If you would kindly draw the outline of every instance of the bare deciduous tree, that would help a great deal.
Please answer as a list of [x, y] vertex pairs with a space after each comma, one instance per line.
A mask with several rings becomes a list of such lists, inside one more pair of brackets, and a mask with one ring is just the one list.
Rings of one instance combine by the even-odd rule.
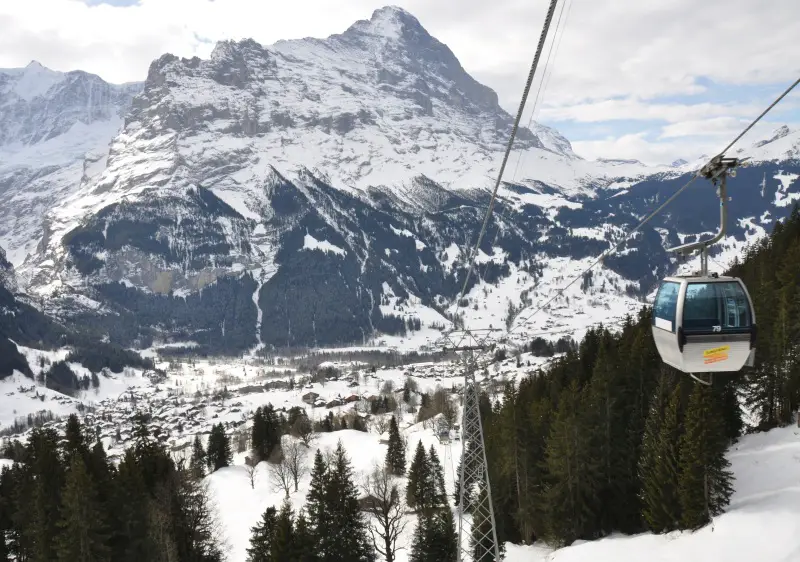
[[407, 522], [403, 515], [405, 511], [402, 496], [398, 489], [397, 479], [382, 466], [375, 464], [371, 473], [365, 478], [364, 490], [370, 500], [366, 510], [370, 517], [370, 531], [374, 547], [379, 554], [385, 558], [386, 562], [394, 562], [397, 550], [397, 540], [404, 530]]
[[293, 428], [293, 434], [299, 438], [303, 442], [306, 447], [309, 447], [315, 436], [313, 429], [313, 424], [307, 416], [299, 416], [295, 422]]
[[374, 418], [373, 425], [376, 431], [379, 435], [384, 433], [389, 430], [390, 420], [385, 417], [381, 415], [379, 415]]
[[295, 492], [298, 492], [299, 483], [299, 479], [308, 473], [309, 468], [307, 458], [309, 450], [307, 446], [302, 446], [299, 442], [293, 441], [283, 447], [285, 462], [287, 463], [290, 474], [294, 483]]
[[369, 414], [371, 410], [371, 404], [367, 399], [362, 399], [355, 403], [354, 408], [357, 412], [363, 413], [365, 414]]
[[246, 451], [248, 447], [249, 443], [249, 432], [241, 429], [234, 433], [234, 438], [236, 445], [237, 453], [241, 453]]
[[252, 458], [248, 456], [245, 460], [245, 470], [251, 485], [251, 489], [254, 489], [254, 485], [256, 473], [256, 469], [258, 462], [257, 458]]
[[289, 496], [293, 480], [292, 474], [285, 456], [281, 456], [280, 460], [274, 463], [270, 462], [268, 465], [270, 473], [270, 480], [275, 490], [283, 489], [287, 498]]

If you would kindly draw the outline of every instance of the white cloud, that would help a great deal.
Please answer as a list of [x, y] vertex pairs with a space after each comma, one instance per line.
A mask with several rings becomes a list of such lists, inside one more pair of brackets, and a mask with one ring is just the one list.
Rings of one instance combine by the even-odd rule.
[[[689, 121], [666, 126], [656, 140], [648, 138], [648, 131], [594, 140], [576, 141], [572, 142], [575, 152], [588, 159], [603, 158], [637, 159], [651, 165], [669, 163], [681, 158], [692, 161], [701, 156], [717, 154], [721, 150], [743, 130], [750, 120], [731, 119], [723, 117]], [[751, 131], [748, 137], [735, 146], [733, 150], [751, 146], [758, 140], [771, 138], [773, 131], [782, 124], [768, 119], [756, 125]]]
[[545, 107], [536, 115], [545, 120], [569, 120], [585, 123], [592, 123], [613, 120], [654, 120], [678, 123], [688, 120], [724, 116], [736, 116], [749, 117], [758, 115], [763, 107], [757, 104], [724, 104], [702, 103], [690, 104], [668, 103], [653, 103], [627, 98], [629, 99], [615, 99], [557, 107]]
[[[800, 62], [793, 47], [800, 32], [800, 3], [795, 0], [771, 0], [768, 10], [749, 0], [620, 0], [613, 2], [566, 0], [572, 3], [547, 96], [562, 105], [626, 95], [646, 99], [660, 95], [693, 93], [703, 89], [695, 82], [698, 75], [734, 84], [788, 81], [800, 71]], [[211, 40], [250, 37], [267, 44], [286, 38], [325, 36], [343, 31], [357, 19], [364, 19], [385, 2], [372, 0], [297, 0], [281, 3], [258, 0], [144, 0], [132, 7], [88, 6], [80, 0], [27, 0], [0, 3], [0, 66], [23, 65], [38, 55], [46, 65], [61, 69], [82, 68], [116, 81], [142, 79], [147, 64], [168, 50], [184, 57], [206, 52], [212, 47], [199, 41], [196, 35]], [[507, 0], [489, 3], [479, 0], [395, 0], [400, 5], [415, 14], [431, 33], [449, 45], [470, 72], [505, 75], [516, 87], [505, 86], [504, 99], [517, 99], [537, 41], [547, 1]]]
[[572, 143], [576, 152], [586, 158], [593, 159], [613, 154], [615, 158], [626, 159], [638, 159], [645, 163], [657, 163], [667, 161], [677, 148], [669, 143], [653, 143], [644, 138], [646, 133], [637, 133], [614, 137], [609, 137], [605, 139], [585, 141], [576, 141]]
[[[543, 118], [597, 123], [607, 119], [661, 119], [673, 124], [704, 119], [749, 117], [770, 100], [765, 98], [740, 100], [734, 104], [675, 104], [659, 102], [658, 97], [696, 94], [705, 91], [700, 77], [731, 85], [788, 83], [800, 73], [796, 42], [800, 34], [800, 3], [796, 0], [771, 0], [768, 5], [748, 0], [619, 0], [610, 3], [590, 0], [561, 0], [572, 4], [563, 13], [568, 16], [545, 97]], [[306, 36], [324, 37], [341, 31], [391, 0], [294, 0], [290, 2], [255, 0], [142, 0], [134, 7], [88, 6], [80, 0], [7, 0], [0, 2], [0, 66], [23, 66], [33, 58], [56, 70], [84, 69], [115, 82], [143, 80], [150, 62], [167, 51], [182, 56], [207, 56], [217, 40], [251, 37], [264, 44]], [[467, 70], [498, 91], [503, 106], [514, 112], [539, 35], [548, 1], [514, 0], [393, 0], [417, 16], [425, 27], [453, 50]], [[599, 153], [605, 146], [634, 154], [638, 145], [642, 159], [669, 150], [668, 146], [646, 149], [647, 139], [630, 134], [611, 141], [594, 141], [575, 144]], [[664, 129], [663, 138], [677, 138], [680, 126]], [[602, 155], [627, 157], [621, 153]]]
[[705, 119], [701, 119], [689, 120], [671, 124], [663, 127], [659, 138], [663, 139], [672, 138], [677, 138], [691, 136], [718, 136], [734, 138], [740, 132], [749, 124], [749, 120], [723, 116]]

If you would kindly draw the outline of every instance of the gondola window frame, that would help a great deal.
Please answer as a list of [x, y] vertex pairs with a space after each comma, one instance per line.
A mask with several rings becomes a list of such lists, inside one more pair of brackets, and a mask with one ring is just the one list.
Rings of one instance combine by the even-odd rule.
[[[677, 315], [682, 283], [673, 281], [663, 281], [660, 285], [654, 301], [654, 307], [652, 315], [652, 323], [654, 327], [673, 333], [676, 332], [678, 321]], [[667, 291], [672, 289], [674, 285], [674, 289], [671, 293]]]

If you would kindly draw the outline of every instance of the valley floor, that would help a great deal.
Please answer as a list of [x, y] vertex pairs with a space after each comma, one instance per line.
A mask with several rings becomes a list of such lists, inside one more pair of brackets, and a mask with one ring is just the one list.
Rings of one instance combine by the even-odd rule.
[[[338, 413], [352, 409], [352, 405], [312, 408], [302, 398], [311, 391], [327, 402], [338, 397], [375, 395], [388, 384], [401, 389], [409, 367], [380, 369], [373, 376], [362, 366], [339, 366], [350, 378], [323, 384], [305, 382], [292, 390], [264, 390], [257, 387], [301, 374], [282, 367], [267, 369], [244, 362], [203, 361], [169, 367], [166, 379], [151, 382], [140, 372], [101, 379], [100, 389], [70, 400], [18, 374], [4, 382], [0, 399], [0, 423], [9, 424], [15, 417], [48, 408], [62, 416], [74, 411], [80, 401], [94, 408], [91, 416], [101, 428], [101, 438], [113, 457], [130, 443], [130, 419], [135, 409], [149, 409], [168, 436], [167, 443], [178, 456], [190, 453], [184, 447], [199, 433], [204, 441], [212, 423], [223, 422], [233, 428], [250, 417], [255, 407], [271, 403], [278, 408], [305, 407], [312, 419], [319, 420], [330, 411]], [[713, 524], [696, 532], [679, 532], [662, 535], [613, 536], [556, 550], [540, 545], [529, 547], [507, 544], [506, 562], [685, 562], [719, 560], [730, 562], [794, 562], [800, 560], [800, 427], [785, 427], [765, 433], [745, 436], [727, 453], [735, 476], [735, 492], [727, 512], [714, 519]], [[219, 470], [206, 478], [218, 510], [219, 528], [226, 541], [229, 562], [245, 562], [252, 527], [270, 504], [279, 507], [285, 494], [272, 486], [268, 464], [258, 465], [253, 489], [245, 469], [245, 453], [235, 454], [233, 466]], [[318, 434], [310, 450], [332, 450], [340, 439], [351, 459], [358, 487], [374, 465], [383, 463], [387, 447], [373, 424], [369, 433], [349, 430]], [[414, 423], [414, 415], [404, 411], [400, 425], [401, 433], [407, 440], [408, 463], [418, 442], [436, 449], [444, 469], [448, 496], [452, 498], [461, 448], [461, 442], [439, 443], [432, 426]], [[421, 391], [460, 386], [460, 371], [451, 364], [418, 364], [412, 376]], [[504, 381], [530, 372], [544, 361], [525, 355], [522, 363], [531, 360], [531, 367], [514, 368], [514, 359], [497, 366], [491, 376]], [[396, 562], [407, 562], [416, 517], [409, 514]], [[307, 474], [290, 498], [295, 511], [303, 505], [311, 478]], [[226, 386], [231, 396], [219, 400], [212, 395]], [[116, 428], [122, 428], [122, 440], [114, 439]]]

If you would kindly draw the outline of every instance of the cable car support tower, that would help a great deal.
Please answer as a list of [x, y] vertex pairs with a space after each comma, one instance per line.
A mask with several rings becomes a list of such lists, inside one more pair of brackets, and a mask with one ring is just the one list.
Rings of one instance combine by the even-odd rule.
[[[490, 328], [479, 330], [461, 330], [452, 332], [444, 336], [444, 350], [461, 353], [464, 361], [464, 371], [461, 468], [459, 472], [458, 539], [458, 562], [498, 562], [502, 560], [497, 535], [482, 423], [479, 407], [480, 394], [476, 373], [479, 369], [475, 352], [491, 351], [495, 344], [488, 344], [491, 333], [499, 330]], [[478, 254], [492, 214], [505, 169], [522, 119], [526, 103], [553, 18], [559, 0], [550, 0], [535, 54], [527, 78], [518, 110], [498, 173], [485, 216], [475, 244], [468, 255], [466, 273], [460, 294], [455, 302], [458, 307], [465, 296]], [[471, 516], [469, 532], [465, 529], [467, 502]]]
[[[464, 374], [462, 427], [462, 450], [458, 481], [459, 485], [458, 510], [458, 562], [472, 561], [476, 562], [501, 561], [500, 548], [497, 535], [482, 422], [479, 405], [480, 397], [480, 386], [475, 374], [482, 369], [475, 352], [491, 352], [495, 347], [495, 343], [488, 343], [492, 333], [500, 330], [494, 329], [455, 331], [443, 336], [443, 351], [460, 353], [463, 364]], [[471, 516], [468, 528], [466, 516]]]

